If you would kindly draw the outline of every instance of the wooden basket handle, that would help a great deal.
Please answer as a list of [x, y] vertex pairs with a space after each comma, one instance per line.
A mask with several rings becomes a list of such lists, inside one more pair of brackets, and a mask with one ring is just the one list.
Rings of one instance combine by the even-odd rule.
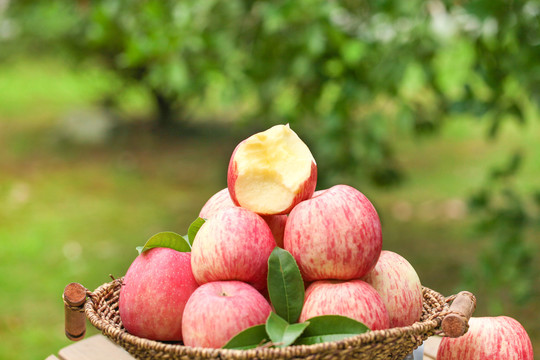
[[443, 318], [441, 326], [444, 333], [447, 337], [459, 337], [465, 334], [468, 329], [468, 322], [476, 308], [476, 298], [471, 292], [463, 291], [458, 293], [449, 308], [450, 313]]
[[86, 288], [78, 283], [70, 283], [65, 288], [63, 294], [65, 317], [65, 333], [67, 338], [73, 341], [77, 341], [84, 338], [86, 331], [86, 317], [84, 311], [84, 305], [86, 301]]

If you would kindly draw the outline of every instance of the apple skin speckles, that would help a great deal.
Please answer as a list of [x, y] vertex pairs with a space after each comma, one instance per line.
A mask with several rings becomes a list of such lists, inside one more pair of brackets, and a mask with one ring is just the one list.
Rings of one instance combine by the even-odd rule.
[[249, 327], [265, 323], [271, 311], [271, 307], [267, 300], [253, 287], [240, 281], [220, 281], [216, 282], [210, 282], [200, 286], [193, 294], [186, 305], [184, 318], [182, 320], [182, 327], [184, 334], [184, 344], [188, 346], [212, 348], [219, 348], [226, 344], [234, 335]]
[[411, 325], [420, 320], [423, 308], [423, 294], [421, 282], [413, 266], [404, 258], [400, 255], [391, 251], [383, 250], [374, 269], [367, 274], [363, 279], [374, 287], [381, 296], [389, 313], [390, 319], [390, 327], [398, 327]]
[[469, 320], [469, 329], [465, 335], [457, 338], [443, 338], [438, 349], [437, 360], [533, 360], [534, 358], [531, 341], [527, 333], [521, 324], [516, 320], [507, 316], [499, 316], [497, 317], [474, 317]]
[[209, 218], [202, 226], [196, 236], [192, 247], [191, 260], [193, 275], [200, 285], [208, 282], [224, 280], [239, 280], [250, 284], [259, 290], [265, 293], [268, 266], [267, 262], [270, 254], [276, 245], [272, 232], [266, 222], [258, 215], [246, 209], [238, 207], [232, 207], [220, 211]]
[[363, 323], [372, 330], [380, 330], [389, 328], [389, 318], [388, 313], [381, 297], [372, 286], [361, 280], [341, 281], [333, 281], [323, 280], [314, 282], [307, 288], [305, 296], [304, 306], [301, 313], [299, 321], [302, 322], [308, 320], [312, 317], [323, 315], [340, 315], [352, 318]]
[[382, 250], [382, 234], [380, 221], [377, 212], [371, 203], [361, 192], [347, 185], [337, 185], [324, 191], [318, 192], [318, 195], [297, 205], [290, 213], [285, 227], [284, 240], [284, 248], [290, 252], [296, 260], [303, 276], [304, 280], [308, 281], [332, 279], [349, 280], [361, 278], [374, 268]]

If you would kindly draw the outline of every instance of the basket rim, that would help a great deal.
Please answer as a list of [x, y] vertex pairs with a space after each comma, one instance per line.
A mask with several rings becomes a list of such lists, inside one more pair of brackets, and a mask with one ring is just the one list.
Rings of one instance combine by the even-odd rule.
[[143, 338], [130, 334], [125, 330], [104, 320], [98, 313], [96, 304], [100, 298], [109, 295], [120, 287], [123, 281], [123, 277], [101, 285], [93, 292], [89, 292], [84, 308], [86, 316], [92, 325], [114, 341], [119, 343], [132, 345], [139, 349], [152, 350], [159, 352], [173, 353], [177, 355], [187, 355], [205, 358], [211, 357], [216, 358], [224, 358], [228, 357], [239, 358], [256, 358], [303, 356], [316, 353], [340, 350], [354, 346], [358, 346], [383, 341], [389, 338], [396, 338], [408, 335], [425, 339], [433, 334], [440, 325], [445, 311], [448, 310], [448, 305], [445, 297], [436, 291], [424, 286], [422, 287], [424, 299], [429, 296], [438, 306], [430, 308], [437, 312], [426, 319], [405, 327], [398, 327], [382, 330], [375, 330], [341, 340], [310, 345], [293, 345], [281, 348], [262, 347], [244, 350], [233, 349], [192, 347], [179, 344], [172, 344]]

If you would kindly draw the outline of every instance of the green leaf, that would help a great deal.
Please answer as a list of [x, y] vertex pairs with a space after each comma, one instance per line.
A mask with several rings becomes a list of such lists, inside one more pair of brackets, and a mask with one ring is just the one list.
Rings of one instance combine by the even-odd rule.
[[364, 333], [370, 331], [368, 327], [362, 323], [348, 317], [337, 315], [324, 315], [315, 317], [309, 319], [309, 325], [302, 334], [295, 342], [294, 344], [301, 345], [299, 344], [308, 345], [331, 341], [336, 341]]
[[267, 279], [269, 296], [276, 313], [289, 323], [295, 323], [299, 317], [303, 306], [304, 298], [304, 283], [299, 269], [293, 256], [286, 250], [276, 247], [272, 252], [268, 260], [268, 274]]
[[161, 247], [170, 248], [182, 252], [191, 252], [191, 247], [188, 241], [182, 236], [176, 233], [172, 232], [161, 232], [154, 235], [146, 242], [144, 246], [140, 246], [136, 248], [141, 255], [145, 251], [152, 248]]
[[304, 331], [309, 324], [309, 322], [290, 324], [284, 319], [275, 313], [273, 311], [267, 319], [266, 324], [266, 332], [270, 338], [275, 347], [285, 347], [293, 344], [296, 340]]
[[206, 219], [199, 217], [196, 220], [191, 223], [188, 229], [188, 233], [187, 235], [190, 245], [193, 245], [194, 240], [196, 235], [201, 227], [206, 221]]
[[265, 324], [262, 324], [250, 327], [242, 331], [229, 340], [223, 347], [227, 349], [239, 349], [241, 350], [254, 348], [259, 346], [269, 341], [269, 337], [266, 332]]

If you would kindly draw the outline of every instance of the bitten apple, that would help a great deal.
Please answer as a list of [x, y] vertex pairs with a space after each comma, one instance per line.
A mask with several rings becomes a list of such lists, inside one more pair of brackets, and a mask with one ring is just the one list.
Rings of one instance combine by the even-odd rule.
[[182, 341], [182, 318], [185, 306], [189, 298], [198, 286], [192, 274], [190, 259], [190, 253], [180, 252], [167, 248], [154, 248], [144, 252], [135, 259], [129, 268], [124, 278], [119, 297], [119, 313], [123, 324], [127, 331], [134, 335], [152, 340], [169, 341]]
[[186, 306], [182, 324], [185, 345], [195, 347], [219, 348], [226, 344], [233, 336], [249, 327], [265, 323], [271, 311], [271, 307], [267, 300], [253, 287], [240, 281], [219, 281], [202, 284], [191, 296]]
[[201, 227], [196, 236], [192, 247], [191, 260], [193, 275], [200, 285], [208, 282], [224, 280], [239, 280], [249, 283], [259, 290], [264, 291], [266, 287], [266, 280], [268, 267], [267, 262], [272, 251], [276, 245], [271, 230], [263, 219], [258, 215], [246, 209], [239, 207], [233, 207], [218, 212], [209, 218]]
[[[199, 213], [199, 217], [207, 219], [221, 210], [233, 207], [236, 207], [229, 194], [228, 188], [225, 188], [213, 195], [205, 204]], [[285, 226], [287, 219], [287, 215], [264, 215], [266, 216], [261, 216], [269, 226], [278, 247], [283, 247], [283, 238]]]
[[317, 175], [317, 168], [316, 163], [308, 147], [288, 125], [276, 125], [268, 130], [255, 134], [239, 143], [233, 152], [230, 161], [228, 171], [228, 187], [233, 203], [262, 215], [285, 214], [289, 213], [294, 206], [300, 202], [311, 197], [315, 190]]
[[299, 320], [299, 323], [305, 321], [312, 317], [323, 315], [339, 315], [346, 316], [361, 322], [373, 330], [387, 329], [389, 326], [389, 316], [382, 299], [375, 289], [370, 285], [365, 282], [360, 280], [340, 281], [333, 281], [324, 280], [313, 282], [306, 290], [304, 304]]
[[390, 327], [410, 326], [421, 318], [423, 307], [423, 294], [421, 282], [413, 266], [404, 258], [400, 255], [390, 251], [383, 250], [374, 269], [362, 279], [374, 287], [381, 296], [389, 313], [390, 321]]
[[369, 200], [360, 192], [352, 187], [345, 185], [336, 185], [307, 200], [300, 203], [290, 213], [286, 223], [284, 235], [284, 248], [294, 255], [305, 281], [332, 279], [348, 280], [361, 278], [374, 268], [382, 249], [382, 234], [380, 221], [377, 212]]
[[510, 317], [504, 316], [496, 317], [474, 317], [469, 320], [469, 328], [466, 334], [457, 338], [452, 338], [444, 337], [438, 349], [437, 360], [498, 360], [502, 359], [509, 360], [533, 360], [534, 358], [531, 341], [526, 331], [518, 321]]

